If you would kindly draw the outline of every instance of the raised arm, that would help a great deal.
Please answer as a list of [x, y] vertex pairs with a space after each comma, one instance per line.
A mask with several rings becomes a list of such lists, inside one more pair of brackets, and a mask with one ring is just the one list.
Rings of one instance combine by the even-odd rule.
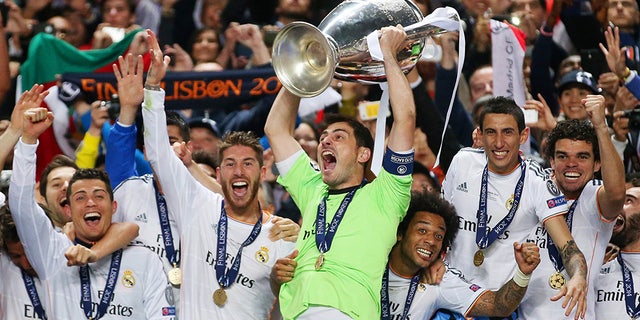
[[394, 121], [388, 139], [388, 148], [396, 152], [401, 152], [410, 150], [413, 148], [415, 124], [415, 105], [411, 88], [408, 81], [401, 68], [396, 58], [397, 54], [406, 44], [406, 34], [400, 25], [396, 27], [386, 27], [381, 29], [380, 46], [383, 54], [385, 70], [389, 88], [390, 103], [392, 110]]
[[[111, 254], [117, 250], [126, 246], [138, 236], [139, 231], [139, 227], [136, 223], [130, 222], [114, 222], [109, 227], [105, 235], [90, 248], [88, 248], [80, 244], [76, 244], [75, 246], [68, 248], [65, 254], [68, 266], [81, 266], [86, 264], [95, 262]], [[71, 223], [66, 225], [73, 225]]]
[[624, 165], [611, 140], [608, 127], [605, 118], [605, 100], [603, 96], [599, 95], [589, 95], [583, 101], [586, 110], [596, 132], [600, 156], [601, 172], [603, 183], [603, 187], [598, 190], [597, 197], [599, 206], [603, 217], [610, 220], [616, 218], [622, 209], [625, 199], [625, 178]]
[[24, 131], [15, 149], [11, 182], [9, 190], [9, 200], [13, 217], [19, 237], [25, 245], [25, 252], [31, 264], [42, 279], [46, 279], [49, 273], [56, 269], [60, 260], [64, 259], [61, 253], [72, 243], [64, 235], [57, 233], [41, 208], [36, 201], [34, 196], [35, 190], [36, 152], [38, 137], [53, 123], [53, 114], [45, 108], [30, 108], [23, 113]]
[[143, 96], [142, 78], [143, 74], [143, 61], [142, 56], [135, 56], [129, 54], [124, 58], [119, 56], [119, 67], [115, 63], [113, 67], [118, 86], [118, 91], [121, 107], [120, 113], [117, 122], [111, 130], [107, 144], [107, 151], [105, 159], [105, 164], [106, 170], [110, 177], [113, 189], [121, 182], [130, 177], [136, 175], [135, 170], [136, 134], [135, 119], [137, 111], [142, 102]]
[[285, 160], [298, 151], [302, 149], [298, 142], [293, 138], [293, 134], [300, 100], [300, 98], [289, 92], [286, 88], [282, 87], [274, 102], [273, 106], [270, 111], [265, 125], [265, 133], [269, 141], [270, 146], [273, 151], [276, 162]]
[[497, 291], [488, 291], [481, 295], [467, 315], [475, 317], [483, 316], [490, 317], [508, 317], [518, 306], [526, 291], [531, 274], [538, 265], [540, 260], [539, 248], [533, 243], [514, 243], [514, 253], [518, 268], [514, 277], [506, 283]]
[[0, 137], [0, 171], [4, 166], [6, 159], [18, 141], [23, 132], [23, 119], [24, 113], [27, 109], [32, 108], [39, 107], [49, 91], [43, 91], [43, 85], [34, 84], [32, 88], [21, 95], [12, 112], [9, 126], [5, 132]]
[[557, 295], [550, 299], [555, 302], [564, 296], [562, 306], [566, 309], [565, 314], [567, 316], [571, 313], [574, 307], [578, 307], [575, 314], [575, 319], [583, 318], [586, 310], [586, 304], [587, 284], [586, 277], [587, 271], [585, 258], [575, 242], [565, 221], [564, 215], [558, 215], [548, 219], [544, 222], [544, 226], [551, 237], [555, 245], [559, 249], [564, 266], [571, 279], [562, 287]]

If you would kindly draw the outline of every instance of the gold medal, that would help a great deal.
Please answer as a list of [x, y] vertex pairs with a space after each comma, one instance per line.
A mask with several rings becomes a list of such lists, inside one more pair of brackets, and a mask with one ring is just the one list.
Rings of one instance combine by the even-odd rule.
[[473, 260], [474, 265], [477, 267], [479, 267], [484, 261], [484, 254], [482, 250], [480, 249], [478, 249], [474, 255]]
[[315, 266], [315, 270], [320, 270], [324, 262], [324, 254], [321, 253], [318, 257]]
[[227, 300], [227, 295], [224, 289], [220, 288], [216, 290], [215, 290], [213, 294], [213, 300], [215, 304], [219, 307], [223, 307]]
[[174, 262], [174, 266], [168, 273], [168, 277], [169, 281], [172, 285], [177, 286], [181, 285], [181, 280], [182, 276], [181, 269], [177, 267], [177, 266]]
[[559, 272], [555, 272], [550, 276], [549, 280], [549, 284], [551, 288], [555, 290], [559, 290], [565, 283], [566, 281], [563, 275]]

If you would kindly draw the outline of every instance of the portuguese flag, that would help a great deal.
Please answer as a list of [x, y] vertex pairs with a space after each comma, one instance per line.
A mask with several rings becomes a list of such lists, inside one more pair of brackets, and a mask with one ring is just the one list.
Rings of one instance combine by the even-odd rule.
[[[54, 113], [55, 119], [53, 125], [38, 138], [40, 142], [37, 152], [37, 169], [36, 176], [39, 180], [42, 171], [55, 155], [64, 154], [75, 160], [75, 146], [69, 138], [78, 132], [71, 116], [73, 113], [62, 100], [58, 99], [58, 89], [56, 85], [56, 76], [64, 73], [75, 72], [113, 72], [112, 64], [117, 62], [118, 56], [126, 54], [129, 46], [140, 30], [129, 32], [124, 39], [104, 49], [88, 50], [80, 50], [66, 42], [46, 33], [40, 33], [33, 37], [29, 46], [28, 57], [20, 69], [21, 82], [22, 90], [27, 90], [35, 84], [42, 84], [49, 89], [50, 93], [42, 104]], [[149, 69], [149, 61], [148, 52], [145, 56], [145, 71]]]

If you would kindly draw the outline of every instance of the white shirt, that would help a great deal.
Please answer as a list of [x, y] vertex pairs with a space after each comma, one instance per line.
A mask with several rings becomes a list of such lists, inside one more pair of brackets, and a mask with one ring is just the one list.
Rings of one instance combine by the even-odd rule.
[[[474, 255], [478, 248], [476, 244], [476, 229], [477, 221], [476, 214], [478, 210], [483, 168], [488, 163], [483, 149], [464, 148], [459, 151], [453, 159], [446, 176], [442, 190], [445, 199], [454, 205], [459, 216], [458, 234], [447, 257], [449, 264], [461, 270], [468, 280], [485, 284], [490, 291], [497, 289], [514, 276], [517, 266], [513, 251], [513, 242], [524, 242], [538, 223], [550, 217], [566, 212], [567, 208], [564, 197], [538, 164], [526, 159], [526, 172], [523, 190], [518, 209], [510, 225], [496, 241], [484, 250], [484, 263], [477, 268], [473, 263]], [[488, 182], [487, 210], [488, 218], [487, 226], [492, 228], [507, 215], [513, 196], [515, 187], [521, 175], [520, 165], [510, 173], [502, 175], [489, 171]]]
[[[145, 175], [140, 177], [132, 177], [127, 179], [118, 185], [114, 191], [114, 198], [118, 204], [117, 210], [113, 217], [112, 221], [122, 222], [124, 221], [136, 223], [139, 227], [139, 232], [138, 236], [134, 241], [135, 244], [140, 244], [157, 254], [163, 264], [163, 268], [165, 273], [169, 272], [173, 267], [167, 258], [160, 225], [160, 220], [157, 208], [155, 190], [153, 186], [153, 175]], [[172, 213], [168, 211], [168, 215], [174, 248], [179, 260], [180, 238]], [[179, 306], [179, 286], [173, 286], [175, 306]]]
[[[239, 273], [234, 283], [225, 290], [228, 298], [226, 304], [222, 307], [215, 306], [212, 297], [214, 291], [220, 288], [216, 278], [215, 265], [218, 221], [220, 217], [223, 197], [205, 188], [190, 175], [187, 169], [171, 149], [166, 131], [166, 117], [163, 107], [164, 91], [145, 90], [145, 100], [143, 104], [143, 114], [146, 152], [154, 171], [162, 186], [169, 210], [174, 214], [181, 239], [181, 266], [183, 273], [181, 292], [180, 319], [266, 319], [275, 299], [270, 287], [270, 272], [277, 259], [285, 256], [293, 250], [295, 244], [284, 240], [272, 241], [268, 239], [268, 234], [273, 225], [270, 219], [264, 220], [261, 231], [253, 243], [243, 248]], [[226, 258], [227, 269], [231, 267], [240, 246], [247, 238], [254, 226], [228, 218]]]
[[[5, 252], [0, 252], [0, 320], [29, 319], [39, 319], [37, 314], [27, 293], [20, 268], [13, 264]], [[42, 304], [47, 303], [46, 299], [47, 295], [42, 286], [39, 278], [33, 277], [35, 287]], [[47, 310], [44, 314], [48, 315]]]
[[[38, 274], [46, 292], [39, 296], [48, 296], [48, 319], [82, 319], [86, 318], [80, 302], [81, 298], [79, 267], [67, 267], [64, 252], [73, 244], [66, 236], [55, 231], [46, 215], [34, 199], [36, 151], [37, 145], [27, 145], [20, 141], [15, 148], [13, 170], [9, 195], [13, 216], [19, 236], [24, 245], [25, 252], [32, 266]], [[176, 310], [171, 304], [172, 293], [162, 269], [162, 265], [157, 256], [144, 247], [126, 247], [123, 251], [121, 264], [111, 302], [103, 319], [121, 319], [125, 317], [132, 319], [172, 319]], [[92, 301], [94, 305], [98, 304], [106, 283], [111, 263], [111, 255], [89, 265]]]
[[[590, 180], [585, 186], [579, 197], [573, 216], [571, 232], [578, 247], [584, 255], [587, 263], [587, 279], [588, 283], [586, 319], [595, 319], [594, 305], [596, 296], [594, 287], [614, 225], [603, 218], [597, 204], [597, 192], [602, 184], [602, 180]], [[559, 291], [551, 288], [549, 284], [549, 277], [556, 271], [549, 257], [547, 245], [547, 231], [539, 224], [530, 235], [530, 240], [535, 242], [540, 249], [541, 262], [534, 271], [526, 293], [519, 307], [519, 319], [573, 319], [575, 314], [575, 308], [569, 317], [564, 316], [565, 310], [562, 306], [563, 300], [550, 301], [551, 297], [557, 295]], [[565, 269], [562, 273], [568, 282], [570, 278]], [[572, 199], [569, 204], [573, 203]]]
[[[439, 285], [431, 285], [420, 283], [417, 290], [407, 316], [407, 319], [418, 320], [422, 319], [427, 320], [431, 318], [438, 309], [443, 308], [462, 314], [466, 314], [471, 308], [480, 295], [481, 295], [487, 290], [480, 286], [469, 282], [463, 277], [459, 270], [447, 268], [442, 281]], [[400, 319], [403, 313], [406, 299], [412, 278], [405, 278], [396, 274], [390, 270], [389, 275], [389, 294], [391, 319]]]
[[[626, 313], [625, 295], [624, 290], [622, 269], [616, 258], [602, 266], [595, 282], [595, 313], [596, 319], [628, 319], [631, 317]], [[639, 304], [640, 282], [640, 253], [636, 252], [620, 252], [626, 267], [632, 274], [634, 285], [634, 306]]]

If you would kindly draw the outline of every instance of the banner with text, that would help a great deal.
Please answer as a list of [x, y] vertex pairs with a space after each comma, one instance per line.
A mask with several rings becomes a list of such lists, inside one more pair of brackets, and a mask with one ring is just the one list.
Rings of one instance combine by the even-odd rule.
[[[265, 68], [261, 69], [238, 70], [215, 72], [168, 72], [161, 85], [166, 93], [164, 106], [168, 109], [188, 109], [235, 108], [241, 104], [251, 101], [266, 95], [275, 95], [279, 90], [281, 85], [272, 68]], [[112, 73], [66, 73], [62, 75], [62, 80], [74, 83], [83, 91], [87, 101], [102, 100], [110, 100], [112, 94], [117, 93], [117, 83], [115, 77]]]

